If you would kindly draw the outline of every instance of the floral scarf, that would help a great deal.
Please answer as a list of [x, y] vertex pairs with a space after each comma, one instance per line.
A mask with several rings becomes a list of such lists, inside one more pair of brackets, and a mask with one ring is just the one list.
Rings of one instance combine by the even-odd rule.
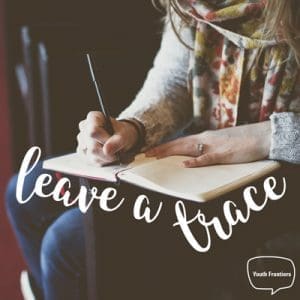
[[197, 22], [194, 31], [195, 39], [194, 50], [194, 55], [191, 55], [189, 78], [189, 87], [193, 97], [195, 121], [203, 128], [215, 129], [234, 126], [243, 123], [253, 123], [267, 120], [273, 112], [291, 111], [293, 101], [299, 102], [300, 94], [296, 95], [295, 87], [299, 72], [295, 59], [289, 56], [289, 50], [286, 44], [270, 40], [268, 41], [262, 39], [261, 25], [263, 17], [264, 1], [246, 0], [187, 0], [188, 4], [182, 8]]

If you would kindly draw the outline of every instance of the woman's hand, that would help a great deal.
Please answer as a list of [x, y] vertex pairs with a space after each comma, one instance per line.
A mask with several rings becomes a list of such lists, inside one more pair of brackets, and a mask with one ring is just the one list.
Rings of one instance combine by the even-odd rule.
[[117, 157], [117, 153], [123, 153], [128, 151], [136, 145], [138, 137], [138, 133], [134, 126], [127, 122], [118, 121], [114, 119], [111, 119], [115, 134], [111, 136], [105, 131], [105, 119], [102, 113], [97, 111], [88, 112], [87, 118], [79, 123], [79, 129], [80, 131], [77, 137], [78, 146], [76, 151], [86, 160], [90, 163], [98, 165], [103, 165], [115, 161]]
[[[259, 123], [228, 128], [211, 131], [206, 131], [202, 133], [176, 139], [176, 140], [160, 145], [151, 149], [146, 152], [146, 156], [150, 157], [154, 156], [158, 158], [174, 155], [184, 155], [194, 157], [183, 162], [185, 167], [196, 167], [219, 164], [241, 163], [254, 161], [264, 159], [268, 156], [270, 147], [271, 131], [270, 121], [269, 121]], [[203, 146], [201, 153], [199, 153], [201, 149], [201, 143]]]

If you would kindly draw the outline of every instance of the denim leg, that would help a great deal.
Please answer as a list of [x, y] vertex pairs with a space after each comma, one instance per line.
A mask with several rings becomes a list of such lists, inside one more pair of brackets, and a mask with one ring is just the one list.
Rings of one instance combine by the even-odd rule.
[[47, 230], [42, 241], [41, 254], [41, 268], [43, 285], [44, 299], [49, 300], [69, 300], [86, 299], [85, 264], [85, 249], [84, 240], [83, 219], [83, 215], [78, 208], [74, 208], [65, 212], [56, 219]]
[[[52, 222], [62, 213], [67, 210], [62, 203], [58, 203], [49, 198], [40, 198], [35, 196], [28, 202], [24, 204], [18, 204], [16, 197], [17, 174], [11, 180], [7, 188], [6, 195], [6, 206], [8, 216], [13, 228], [19, 244], [30, 271], [38, 288], [37, 293], [40, 293], [42, 289], [41, 270], [40, 265], [40, 255], [42, 239], [46, 231]], [[26, 177], [24, 187], [24, 196], [26, 197], [30, 194], [34, 187], [36, 179], [41, 173], [47, 173], [53, 176], [55, 175], [48, 171], [42, 169], [42, 163], [40, 163], [33, 171], [30, 175]], [[55, 179], [53, 183], [45, 189], [45, 192], [51, 191], [55, 183]]]

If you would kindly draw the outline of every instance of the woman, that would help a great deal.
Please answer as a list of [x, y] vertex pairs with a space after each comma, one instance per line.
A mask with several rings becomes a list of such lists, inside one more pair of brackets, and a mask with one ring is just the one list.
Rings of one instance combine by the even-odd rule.
[[[187, 167], [198, 167], [211, 164], [248, 162], [268, 158], [300, 164], [300, 81], [299, 72], [300, 46], [298, 38], [300, 31], [300, 9], [298, 0], [251, 1], [247, 0], [202, 0], [176, 1], [162, 1], [168, 9], [169, 15], [160, 49], [143, 87], [131, 105], [118, 118], [112, 120], [115, 132], [111, 137], [105, 131], [103, 115], [99, 112], [90, 112], [79, 125], [78, 144], [77, 150], [83, 158], [96, 164], [102, 164], [114, 161], [120, 152], [145, 150], [148, 156], [164, 157], [170, 155], [186, 155], [192, 157], [183, 163]], [[69, 299], [84, 298], [85, 289], [80, 284], [84, 275], [84, 257], [82, 221], [78, 209], [63, 209], [48, 201], [33, 200], [20, 207], [15, 198], [15, 178], [10, 184], [7, 194], [7, 205], [10, 218], [31, 272], [31, 283], [35, 292], [42, 294], [45, 299]], [[171, 139], [182, 134], [187, 127], [194, 133], [175, 139]], [[32, 182], [28, 181], [27, 186], [30, 192]]]
[[[77, 151], [89, 160], [100, 164], [114, 160], [116, 151], [126, 151], [144, 143], [144, 149], [151, 147], [187, 126], [192, 119], [192, 113], [201, 132], [158, 146], [146, 152], [148, 156], [162, 157], [179, 154], [194, 157], [184, 163], [188, 167], [195, 167], [219, 163], [237, 163], [269, 158], [299, 163], [299, 116], [300, 108], [299, 69], [297, 64], [300, 52], [300, 43], [298, 37], [300, 30], [299, 18], [300, 14], [297, 1], [231, 1], [222, 1], [185, 1], [193, 3], [185, 9], [175, 1], [169, 1], [193, 28], [175, 29], [184, 43], [193, 48], [192, 50], [180, 43], [172, 30], [171, 25], [167, 24], [160, 50], [144, 86], [132, 104], [120, 115], [120, 119], [130, 119], [134, 126], [129, 130], [128, 122], [114, 120], [116, 134], [110, 138], [103, 129], [103, 118], [100, 112], [92, 112], [79, 124], [78, 147]], [[262, 10], [266, 4], [266, 21], [262, 24]], [[174, 22], [180, 23], [174, 14]], [[199, 156], [199, 143], [202, 150]], [[202, 129], [219, 129], [207, 131]]]

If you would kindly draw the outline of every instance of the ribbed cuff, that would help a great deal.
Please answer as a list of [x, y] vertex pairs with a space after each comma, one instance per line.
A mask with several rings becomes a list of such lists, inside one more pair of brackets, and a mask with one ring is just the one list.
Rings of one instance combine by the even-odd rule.
[[269, 156], [270, 159], [284, 161], [292, 163], [300, 164], [300, 114], [289, 112], [284, 112], [282, 113], [273, 113], [270, 118], [271, 122], [271, 128], [272, 132], [271, 139], [271, 144]]
[[137, 153], [141, 150], [145, 143], [145, 128], [143, 124], [141, 122], [134, 118], [129, 118], [127, 119], [118, 119], [118, 121], [122, 122], [126, 122], [130, 124], [134, 127], [137, 132], [138, 135], [137, 142], [130, 151], [136, 153]]

